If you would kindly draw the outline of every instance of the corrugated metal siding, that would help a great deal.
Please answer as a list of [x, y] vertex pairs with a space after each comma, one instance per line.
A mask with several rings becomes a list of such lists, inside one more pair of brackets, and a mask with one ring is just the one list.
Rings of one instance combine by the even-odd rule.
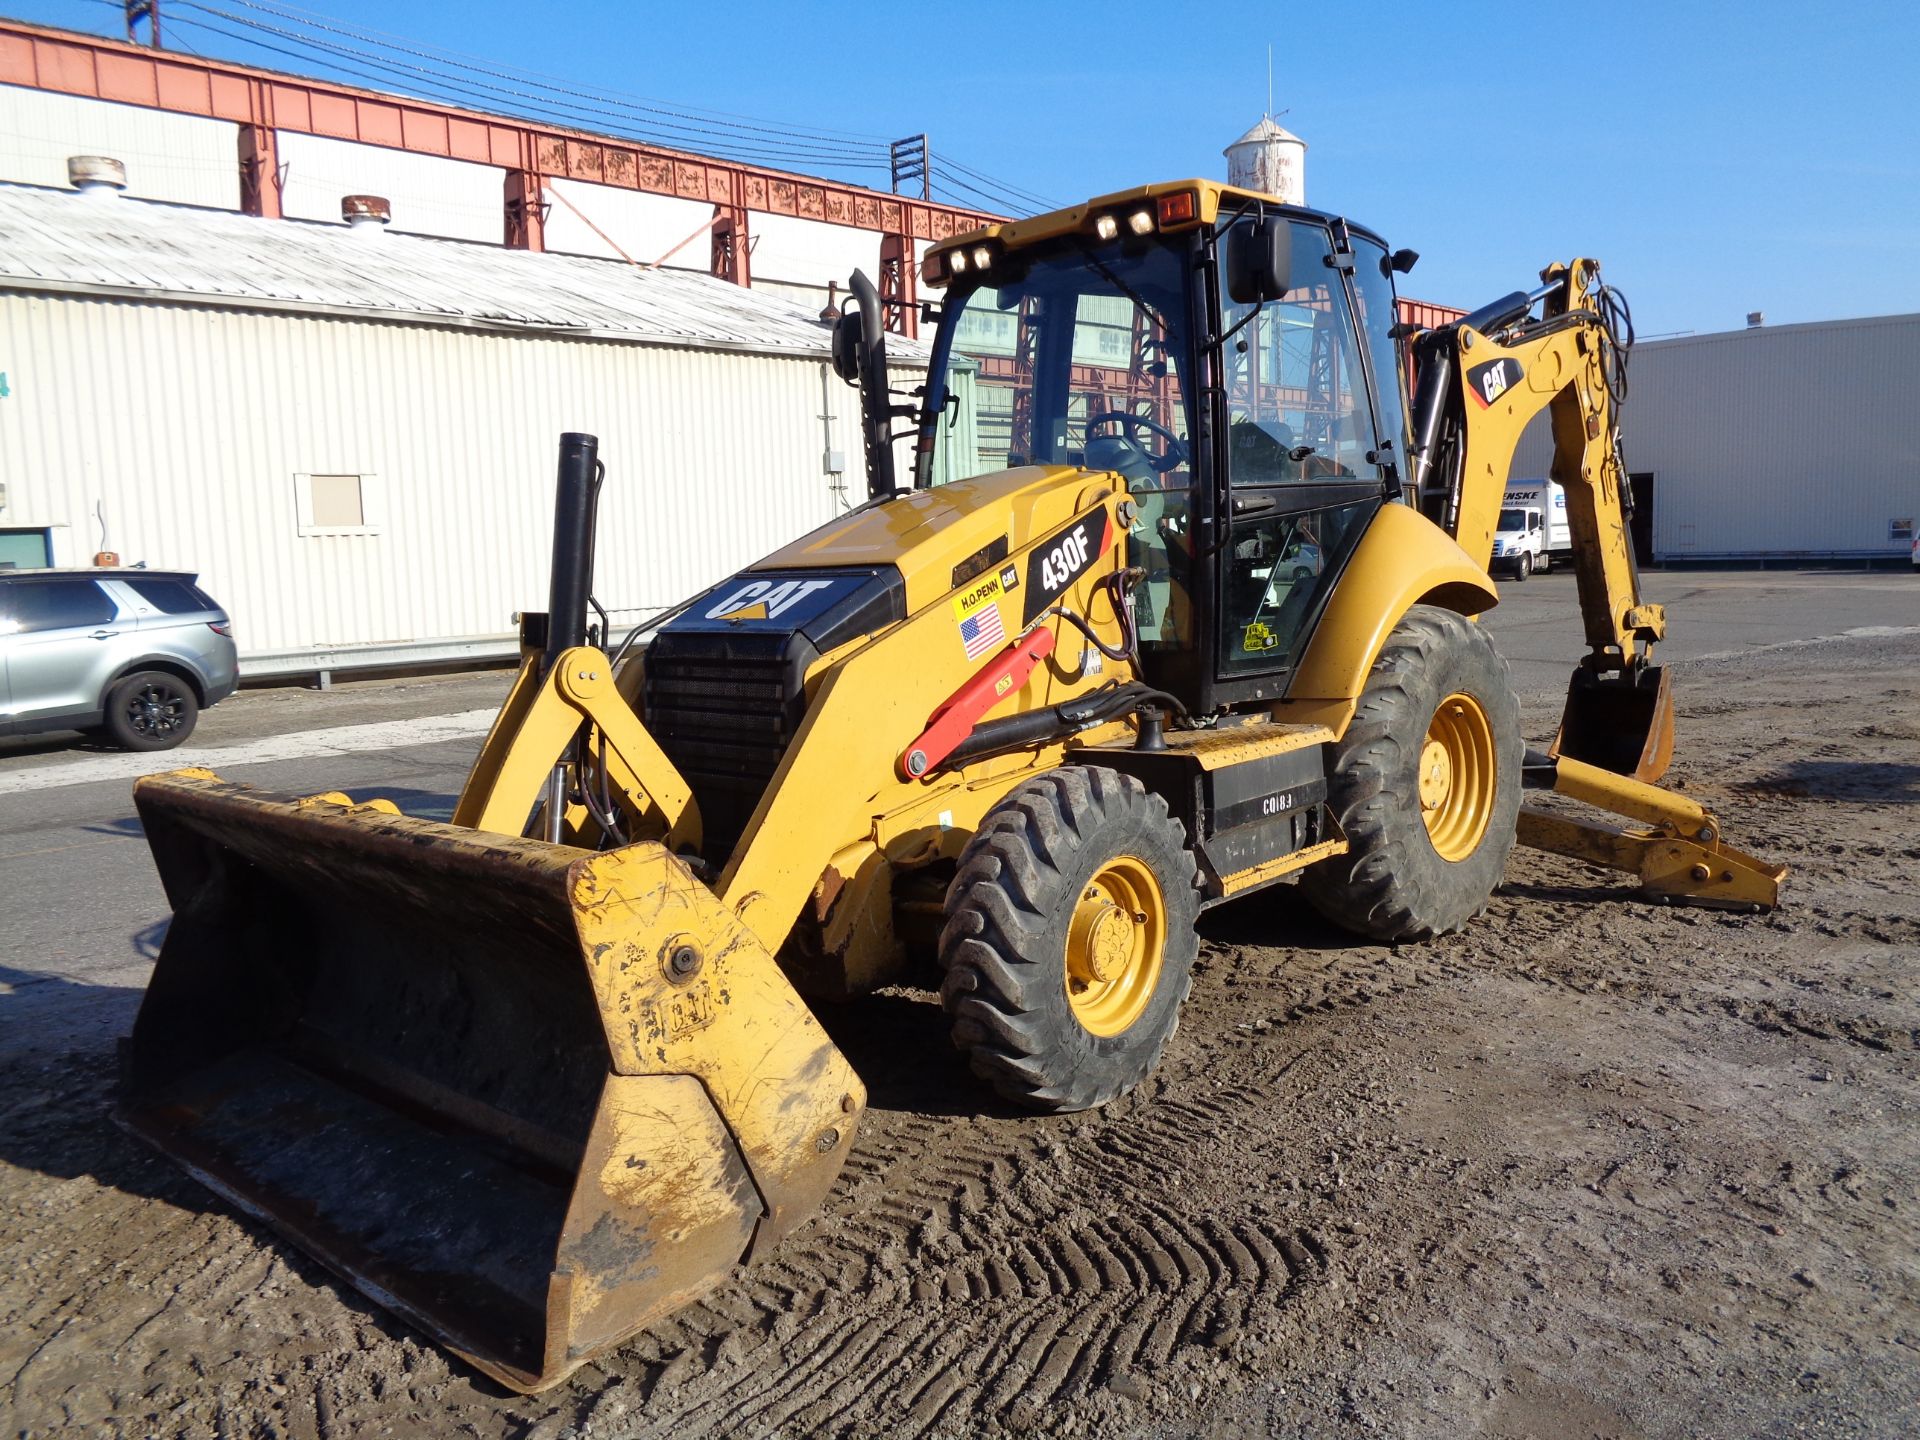
[[[1920, 517], [1920, 469], [1911, 461], [1909, 432], [1920, 407], [1920, 316], [1897, 316], [1758, 329], [1643, 343], [1633, 353], [1621, 434], [1629, 471], [1654, 474], [1653, 551], [1661, 559], [1906, 557], [1909, 541], [1889, 538], [1888, 521]], [[1544, 415], [1530, 425], [1516, 453], [1515, 475], [1546, 475], [1552, 456], [1550, 425]]]
[[126, 165], [129, 195], [198, 206], [237, 210], [240, 194], [236, 125], [229, 122], [0, 84], [0, 180], [55, 187], [68, 185], [66, 159], [77, 154], [100, 154], [119, 159]]
[[[821, 469], [822, 364], [812, 360], [132, 302], [0, 293], [0, 333], [7, 335], [10, 395], [0, 405], [0, 471], [9, 489], [4, 525], [68, 524], [91, 538], [93, 505], [104, 502], [114, 547], [128, 560], [194, 568], [235, 615], [243, 653], [503, 633], [514, 611], [543, 605], [557, 434], [570, 428], [598, 433], [608, 466], [597, 591], [608, 606], [636, 612], [667, 606], [831, 517], [837, 507]], [[376, 474], [384, 493], [384, 533], [369, 537], [299, 537], [293, 477], [302, 472]], [[834, 445], [857, 458], [854, 399], [833, 380]]]
[[1888, 521], [1920, 515], [1920, 469], [1912, 461], [1910, 432], [1920, 405], [1920, 315], [1739, 331], [1649, 343], [1635, 350], [1622, 435], [1630, 470], [1655, 472], [1655, 552], [1676, 558], [1775, 556], [1906, 556], [1908, 541], [1888, 539]]

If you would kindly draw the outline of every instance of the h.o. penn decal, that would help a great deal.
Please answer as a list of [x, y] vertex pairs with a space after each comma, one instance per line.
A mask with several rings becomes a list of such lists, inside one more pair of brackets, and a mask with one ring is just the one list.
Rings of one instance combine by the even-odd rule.
[[1022, 624], [1028, 625], [1093, 566], [1112, 544], [1113, 531], [1108, 510], [1103, 506], [1044, 541], [1029, 554], [1026, 563], [1026, 597]]

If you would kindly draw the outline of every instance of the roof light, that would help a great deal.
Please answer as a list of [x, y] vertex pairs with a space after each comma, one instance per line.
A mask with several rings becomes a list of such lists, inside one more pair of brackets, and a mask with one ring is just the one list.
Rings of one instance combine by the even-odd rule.
[[989, 267], [992, 261], [992, 254], [988, 247], [982, 245], [974, 247], [971, 253], [972, 266], [977, 270], [983, 271]]
[[948, 261], [951, 272], [955, 274], [964, 274], [969, 267], [969, 259], [966, 251], [957, 248], [947, 256]]
[[1154, 228], [1154, 217], [1149, 211], [1142, 209], [1129, 214], [1127, 221], [1128, 227], [1132, 234], [1140, 237], [1151, 233]]
[[1161, 226], [1192, 222], [1197, 218], [1197, 197], [1193, 191], [1181, 191], [1157, 197], [1157, 216]]
[[1118, 231], [1118, 221], [1110, 214], [1102, 214], [1094, 222], [1095, 235], [1102, 241], [1109, 241], [1117, 237]]

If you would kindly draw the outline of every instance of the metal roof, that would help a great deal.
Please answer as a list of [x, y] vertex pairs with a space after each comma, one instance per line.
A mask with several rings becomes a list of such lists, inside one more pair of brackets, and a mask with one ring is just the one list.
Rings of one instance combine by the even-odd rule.
[[[629, 343], [822, 358], [830, 354], [831, 333], [808, 307], [693, 272], [391, 232], [357, 233], [342, 225], [249, 217], [236, 213], [24, 185], [0, 184], [0, 289], [308, 313], [622, 341]], [[927, 346], [895, 335], [888, 346], [900, 358], [925, 360]]]
[[1228, 151], [1249, 144], [1263, 144], [1272, 141], [1281, 141], [1301, 144], [1304, 149], [1305, 143], [1299, 137], [1278, 124], [1271, 116], [1263, 116], [1259, 121], [1239, 138], [1227, 147]]

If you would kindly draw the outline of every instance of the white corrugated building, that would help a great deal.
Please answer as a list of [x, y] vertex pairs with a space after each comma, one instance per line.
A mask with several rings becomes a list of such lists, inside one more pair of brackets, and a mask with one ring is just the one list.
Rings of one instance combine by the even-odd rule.
[[[543, 605], [557, 437], [565, 429], [597, 433], [606, 466], [596, 592], [621, 621], [670, 605], [861, 499], [856, 396], [829, 373], [830, 334], [811, 309], [702, 275], [446, 239], [383, 233], [26, 186], [0, 185], [0, 563], [84, 563], [105, 542], [127, 562], [190, 568], [235, 616], [245, 674], [432, 660], [509, 650], [512, 612]], [[926, 349], [896, 338], [892, 352], [911, 385]]]
[[[1909, 433], [1920, 407], [1920, 315], [1901, 315], [1752, 328], [1641, 343], [1631, 352], [1629, 396], [1622, 412], [1623, 449], [1638, 494], [1652, 495], [1651, 550], [1659, 562], [1907, 560], [1920, 509], [1920, 466], [1912, 458]], [[1552, 447], [1543, 419], [1531, 428], [1516, 458], [1516, 474], [1545, 474]]]

